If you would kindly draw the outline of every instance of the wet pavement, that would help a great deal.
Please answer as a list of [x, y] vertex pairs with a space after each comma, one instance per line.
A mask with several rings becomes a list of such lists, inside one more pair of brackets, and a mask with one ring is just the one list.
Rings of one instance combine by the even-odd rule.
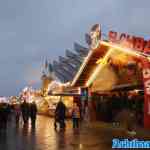
[[37, 121], [36, 128], [34, 129], [33, 130], [30, 124], [28, 126], [24, 127], [22, 123], [21, 123], [19, 127], [16, 127], [14, 123], [9, 123], [7, 132], [1, 131], [0, 134], [0, 149], [5, 150], [82, 150], [93, 150], [108, 149], [108, 147], [111, 147], [111, 139], [107, 138], [103, 133], [99, 134], [96, 133], [90, 129], [88, 131], [86, 127], [82, 127], [80, 131], [79, 132], [75, 132], [72, 130], [71, 121], [67, 121], [67, 127], [65, 132], [55, 131], [53, 125], [53, 119], [43, 116], [38, 116]]
[[67, 121], [67, 127], [65, 132], [55, 131], [53, 125], [53, 119], [50, 118], [45, 116], [38, 116], [37, 121], [36, 128], [34, 129], [33, 130], [30, 124], [24, 128], [22, 124], [21, 123], [19, 127], [16, 127], [15, 124], [10, 123], [7, 132], [1, 131], [0, 134], [0, 150], [107, 150], [111, 149], [112, 143], [112, 138], [116, 137], [125, 138], [127, 137], [124, 132], [124, 131], [125, 130], [108, 128], [106, 125], [102, 125], [102, 123], [99, 127], [95, 127], [93, 126], [87, 127], [83, 124], [79, 132], [75, 132], [72, 130], [71, 121]]

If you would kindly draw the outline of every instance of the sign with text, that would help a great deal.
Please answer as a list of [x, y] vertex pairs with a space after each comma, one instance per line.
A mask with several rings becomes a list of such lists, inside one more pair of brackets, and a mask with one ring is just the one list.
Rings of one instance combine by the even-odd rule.
[[142, 60], [143, 69], [143, 73], [144, 89], [144, 95], [145, 99], [144, 102], [145, 100], [144, 105], [144, 124], [145, 128], [150, 128], [150, 62], [146, 59], [142, 59], [141, 62]]
[[[150, 53], [150, 40], [145, 40], [144, 38], [131, 35], [124, 33], [119, 33], [114, 31], [110, 31], [108, 35], [109, 41], [110, 42], [118, 44], [128, 48], [134, 49], [133, 50], [141, 52], [141, 55], [145, 55], [148, 56]], [[150, 128], [150, 63], [148, 59], [144, 57], [141, 57], [141, 61], [143, 68], [143, 74], [144, 92], [144, 127], [146, 128]], [[146, 55], [147, 53], [148, 55]]]
[[150, 54], [150, 40], [145, 40], [144, 38], [131, 35], [124, 33], [119, 33], [114, 31], [110, 31], [108, 35], [109, 41], [114, 43], [118, 43], [122, 44], [122, 43], [129, 48], [137, 50], [144, 53]]

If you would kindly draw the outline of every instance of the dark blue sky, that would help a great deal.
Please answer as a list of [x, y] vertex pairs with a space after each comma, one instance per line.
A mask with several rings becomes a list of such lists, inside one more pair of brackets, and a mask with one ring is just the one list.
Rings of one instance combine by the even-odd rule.
[[1, 70], [0, 75], [0, 95], [15, 95], [26, 85], [33, 83], [33, 87], [40, 84], [41, 67], [46, 58], [50, 60], [56, 59], [60, 55], [64, 55], [65, 49], [72, 49], [74, 41], [84, 44], [84, 36], [85, 32], [88, 32], [91, 26], [96, 23], [100, 23], [102, 26], [102, 30], [105, 32], [111, 29], [122, 32], [126, 32], [142, 36], [150, 36], [150, 22], [149, 18], [150, 14], [150, 0], [0, 0], [0, 53], [1, 51], [0, 60], [0, 66]]

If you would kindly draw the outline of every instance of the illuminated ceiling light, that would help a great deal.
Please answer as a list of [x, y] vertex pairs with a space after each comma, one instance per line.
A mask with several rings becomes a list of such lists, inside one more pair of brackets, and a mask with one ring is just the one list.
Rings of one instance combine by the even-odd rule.
[[78, 87], [78, 94], [81, 94], [81, 89], [82, 88]]

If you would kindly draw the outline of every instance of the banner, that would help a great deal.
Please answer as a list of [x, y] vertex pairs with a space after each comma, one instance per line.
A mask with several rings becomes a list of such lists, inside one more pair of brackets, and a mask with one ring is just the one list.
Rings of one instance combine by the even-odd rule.
[[145, 128], [149, 128], [150, 130], [150, 62], [146, 59], [142, 58], [143, 73], [144, 89], [144, 126]]

